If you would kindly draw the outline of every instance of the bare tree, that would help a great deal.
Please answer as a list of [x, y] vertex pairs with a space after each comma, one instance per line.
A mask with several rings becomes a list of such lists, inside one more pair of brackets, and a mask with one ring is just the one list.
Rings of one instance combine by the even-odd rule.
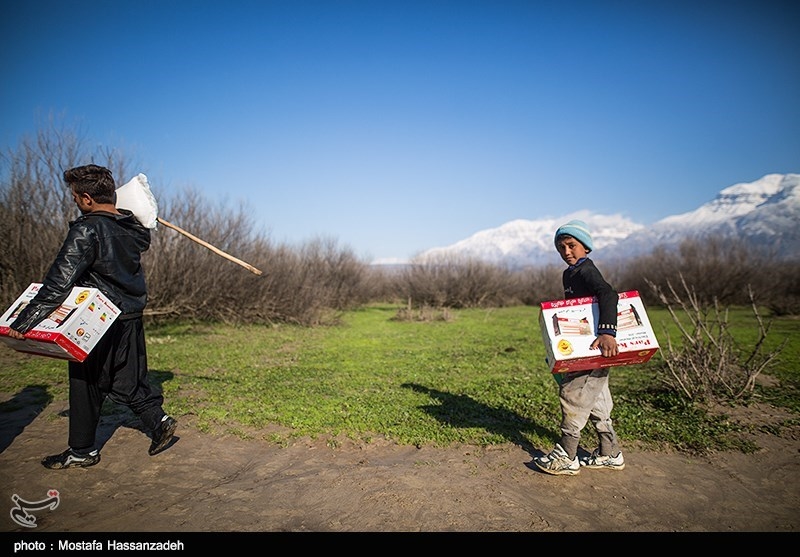
[[[333, 240], [314, 240], [296, 250], [283, 246], [274, 246], [269, 238], [255, 230], [253, 218], [241, 203], [236, 211], [224, 204], [211, 204], [195, 190], [187, 189], [174, 194], [163, 192], [158, 196], [159, 215], [225, 252], [248, 261], [268, 273], [259, 277], [233, 264], [205, 247], [166, 227], [160, 227], [153, 231], [151, 248], [142, 256], [148, 283], [149, 301], [146, 316], [153, 320], [198, 320], [232, 322], [287, 322], [310, 324], [322, 322], [331, 311], [352, 307], [367, 300], [366, 265], [357, 260], [350, 249], [338, 247]], [[52, 120], [32, 139], [25, 138], [17, 149], [5, 153], [0, 160], [0, 229], [4, 239], [0, 246], [0, 295], [10, 303], [32, 282], [42, 279], [63, 241], [68, 225], [79, 213], [63, 183], [63, 170], [91, 162], [110, 168], [120, 186], [128, 179], [132, 164], [118, 149], [103, 147], [90, 151], [79, 136]]]
[[0, 255], [0, 293], [5, 300], [14, 299], [32, 282], [41, 280], [59, 249], [65, 235], [68, 221], [75, 218], [79, 214], [63, 181], [63, 170], [76, 165], [84, 148], [81, 138], [59, 127], [56, 121], [51, 119], [49, 128], [41, 130], [34, 138], [26, 137], [22, 139], [17, 150], [4, 153], [0, 159], [0, 210], [3, 216], [0, 229], [3, 239]]
[[758, 327], [759, 335], [753, 346], [743, 350], [730, 332], [727, 309], [723, 309], [716, 301], [710, 306], [701, 303], [692, 287], [681, 277], [681, 291], [676, 290], [668, 281], [666, 291], [651, 281], [650, 286], [668, 310], [679, 333], [679, 339], [673, 340], [666, 330], [667, 345], [662, 351], [663, 366], [667, 372], [659, 375], [665, 385], [688, 400], [700, 402], [734, 401], [752, 395], [757, 377], [772, 364], [789, 340], [785, 338], [779, 347], [765, 353], [765, 343], [770, 327], [762, 318], [754, 301], [752, 289], [748, 289], [752, 310]]
[[519, 299], [515, 297], [513, 274], [509, 269], [487, 263], [474, 258], [445, 255], [437, 258], [417, 259], [402, 272], [398, 283], [401, 290], [401, 297], [409, 301], [412, 306], [423, 306], [457, 308], [476, 307], [497, 307], [519, 303]]
[[758, 295], [774, 288], [770, 275], [781, 265], [771, 253], [754, 251], [745, 243], [718, 238], [702, 239], [690, 239], [681, 243], [679, 250], [675, 251], [658, 247], [649, 255], [639, 257], [626, 265], [622, 280], [634, 290], [647, 291], [647, 283], [651, 282], [667, 291], [667, 283], [677, 284], [683, 281], [692, 286], [699, 303], [703, 305], [712, 305], [715, 301], [721, 304], [746, 305], [750, 302], [746, 292], [749, 284]]

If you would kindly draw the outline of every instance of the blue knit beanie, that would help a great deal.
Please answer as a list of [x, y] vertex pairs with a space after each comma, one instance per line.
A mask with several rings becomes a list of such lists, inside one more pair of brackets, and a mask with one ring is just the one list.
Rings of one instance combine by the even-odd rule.
[[589, 254], [593, 249], [593, 242], [587, 224], [581, 220], [572, 220], [562, 225], [556, 230], [554, 242], [557, 245], [560, 236], [568, 235], [580, 241], [586, 249]]

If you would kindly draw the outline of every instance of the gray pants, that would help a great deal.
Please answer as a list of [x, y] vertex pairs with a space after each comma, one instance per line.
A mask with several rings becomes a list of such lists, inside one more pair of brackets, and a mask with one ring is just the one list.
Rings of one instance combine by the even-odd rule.
[[582, 430], [590, 420], [599, 438], [599, 454], [615, 456], [619, 453], [618, 440], [612, 425], [611, 414], [613, 403], [609, 387], [609, 368], [601, 368], [588, 371], [569, 372], [562, 375], [559, 390], [559, 397], [562, 413], [561, 429], [562, 435], [560, 444], [572, 460], [576, 457]]

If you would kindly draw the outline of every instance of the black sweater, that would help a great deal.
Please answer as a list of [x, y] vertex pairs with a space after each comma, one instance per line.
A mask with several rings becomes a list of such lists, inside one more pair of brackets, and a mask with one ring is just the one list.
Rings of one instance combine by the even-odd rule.
[[599, 310], [598, 334], [609, 334], [616, 337], [618, 293], [604, 278], [592, 260], [588, 258], [583, 258], [574, 265], [564, 270], [562, 277], [565, 299], [593, 296], [597, 298]]

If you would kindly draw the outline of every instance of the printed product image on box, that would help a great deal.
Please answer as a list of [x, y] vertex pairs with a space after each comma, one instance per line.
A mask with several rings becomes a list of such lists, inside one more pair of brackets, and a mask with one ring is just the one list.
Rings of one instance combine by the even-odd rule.
[[596, 298], [592, 297], [556, 300], [541, 303], [540, 324], [541, 332], [546, 352], [546, 361], [552, 373], [560, 373], [590, 369], [637, 364], [646, 362], [654, 355], [658, 348], [658, 344], [649, 322], [643, 303], [637, 291], [619, 292], [617, 333], [618, 355], [612, 358], [605, 358], [596, 350], [589, 348], [596, 337], [597, 323], [599, 315]]
[[553, 315], [553, 326], [556, 335], [590, 335], [593, 333], [591, 325], [586, 317], [576, 319], [560, 316], [557, 313]]
[[25, 340], [17, 340], [8, 336], [9, 326], [40, 289], [41, 283], [32, 283], [0, 318], [0, 339], [17, 351], [82, 362], [120, 314], [119, 309], [98, 290], [93, 288], [75, 287], [63, 304], [25, 335]]

